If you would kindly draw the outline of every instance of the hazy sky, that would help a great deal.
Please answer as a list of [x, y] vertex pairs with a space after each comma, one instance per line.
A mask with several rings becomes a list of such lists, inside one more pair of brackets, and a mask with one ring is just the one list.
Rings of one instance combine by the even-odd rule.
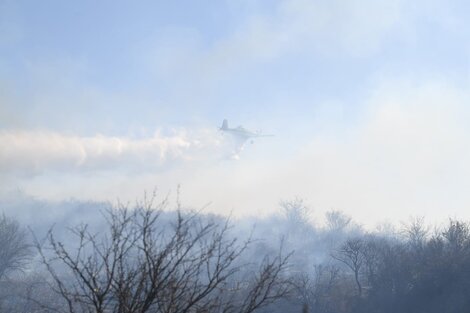
[[[7, 194], [19, 189], [30, 195], [53, 200], [73, 198], [87, 200], [135, 199], [156, 186], [166, 194], [180, 184], [184, 202], [197, 208], [211, 202], [207, 210], [242, 215], [275, 212], [280, 200], [301, 197], [318, 213], [333, 208], [342, 210], [366, 224], [384, 220], [401, 221], [412, 215], [426, 215], [431, 220], [453, 217], [470, 218], [470, 80], [470, 5], [467, 1], [343, 0], [97, 1], [42, 1], [0, 0], [0, 193]], [[247, 145], [237, 161], [227, 158], [229, 145], [217, 129], [224, 117], [232, 124], [276, 134]]]

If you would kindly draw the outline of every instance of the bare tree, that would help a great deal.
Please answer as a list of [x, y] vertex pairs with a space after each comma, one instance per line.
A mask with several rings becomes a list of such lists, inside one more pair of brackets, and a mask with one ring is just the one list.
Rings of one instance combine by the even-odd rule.
[[338, 210], [331, 210], [325, 213], [327, 228], [331, 231], [337, 232], [342, 231], [351, 223], [352, 220], [353, 219], [342, 212]]
[[125, 313], [144, 312], [175, 313], [233, 312], [250, 313], [284, 296], [288, 291], [288, 284], [284, 283], [283, 272], [287, 264], [287, 256], [279, 255], [273, 258], [266, 258], [247, 276], [243, 275], [248, 267], [242, 260], [242, 255], [250, 243], [249, 241], [241, 243], [228, 235], [228, 223], [222, 224], [203, 220], [196, 214], [184, 214], [178, 211], [171, 226], [160, 219], [165, 202], [154, 208], [151, 202], [132, 210], [127, 208], [111, 209], [106, 212], [107, 230], [104, 234], [94, 234], [85, 226], [79, 226], [72, 230], [78, 243], [76, 248], [68, 248], [56, 238], [51, 230], [44, 244], [36, 243], [43, 262], [51, 276], [53, 290], [61, 296], [67, 309], [61, 308], [61, 312], [67, 311], [71, 313], [88, 312], [104, 313], [109, 312]]
[[313, 312], [328, 312], [335, 311], [331, 308], [333, 305], [331, 298], [333, 290], [338, 282], [339, 276], [339, 268], [333, 265], [315, 265], [313, 273], [301, 273], [294, 278], [293, 281], [297, 297], [301, 299], [303, 306], [302, 310], [307, 313], [311, 310]]
[[470, 224], [456, 220], [450, 220], [448, 225], [446, 229], [442, 233], [442, 235], [445, 239], [452, 253], [459, 253], [465, 250], [469, 251], [468, 250], [470, 242]]
[[311, 209], [305, 204], [303, 199], [299, 198], [295, 198], [292, 200], [285, 200], [280, 202], [281, 213], [287, 220], [290, 224], [299, 227], [304, 225], [309, 224], [310, 219], [311, 215]]
[[350, 269], [351, 269], [354, 275], [354, 279], [357, 287], [358, 295], [362, 297], [362, 286], [360, 276], [362, 270], [365, 263], [365, 250], [366, 246], [363, 239], [359, 238], [353, 238], [347, 240], [336, 252], [332, 254], [332, 257], [346, 265]]
[[418, 253], [420, 253], [424, 247], [427, 238], [429, 233], [429, 229], [430, 228], [426, 227], [424, 217], [414, 217], [410, 219], [408, 223], [404, 225], [403, 230], [406, 239], [411, 248]]
[[15, 271], [22, 270], [31, 256], [31, 250], [27, 240], [26, 230], [22, 229], [17, 221], [7, 217], [4, 215], [0, 215], [0, 279], [4, 278], [7, 275]]

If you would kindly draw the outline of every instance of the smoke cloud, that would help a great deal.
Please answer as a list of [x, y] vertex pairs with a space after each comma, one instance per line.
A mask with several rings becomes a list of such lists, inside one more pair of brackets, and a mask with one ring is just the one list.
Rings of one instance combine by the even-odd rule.
[[39, 175], [46, 171], [71, 171], [76, 170], [85, 171], [114, 169], [118, 168], [132, 170], [147, 169], [151, 168], [158, 169], [169, 164], [180, 161], [193, 161], [203, 158], [207, 151], [216, 150], [223, 146], [223, 137], [215, 132], [207, 131], [198, 131], [191, 135], [183, 130], [169, 136], [164, 136], [159, 131], [149, 138], [139, 139], [99, 135], [88, 137], [72, 136], [49, 131], [22, 131], [2, 130], [0, 134], [0, 172], [20, 175]]

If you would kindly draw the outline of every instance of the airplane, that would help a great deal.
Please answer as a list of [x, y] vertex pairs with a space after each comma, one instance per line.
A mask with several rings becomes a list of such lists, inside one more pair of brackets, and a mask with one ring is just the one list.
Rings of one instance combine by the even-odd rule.
[[222, 125], [219, 130], [231, 135], [235, 142], [236, 147], [235, 149], [236, 153], [240, 152], [243, 148], [243, 147], [247, 140], [250, 140], [251, 143], [253, 143], [253, 138], [266, 137], [271, 137], [274, 135], [263, 134], [259, 131], [255, 132], [248, 130], [241, 126], [234, 128], [229, 128], [227, 119], [224, 119]]

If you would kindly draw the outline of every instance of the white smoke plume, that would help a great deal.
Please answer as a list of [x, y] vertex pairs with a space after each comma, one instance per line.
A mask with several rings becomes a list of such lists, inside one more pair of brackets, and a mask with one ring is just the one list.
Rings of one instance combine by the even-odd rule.
[[77, 170], [84, 171], [114, 169], [119, 168], [135, 170], [153, 168], [160, 168], [173, 162], [198, 160], [207, 152], [221, 147], [223, 139], [217, 132], [206, 131], [192, 132], [190, 136], [184, 129], [169, 136], [164, 136], [158, 131], [152, 137], [141, 139], [136, 139], [128, 137], [116, 137], [100, 135], [85, 137], [66, 135], [49, 131], [22, 131], [2, 130], [0, 134], [0, 172], [25, 175], [37, 175], [49, 170], [60, 171], [70, 171]]

